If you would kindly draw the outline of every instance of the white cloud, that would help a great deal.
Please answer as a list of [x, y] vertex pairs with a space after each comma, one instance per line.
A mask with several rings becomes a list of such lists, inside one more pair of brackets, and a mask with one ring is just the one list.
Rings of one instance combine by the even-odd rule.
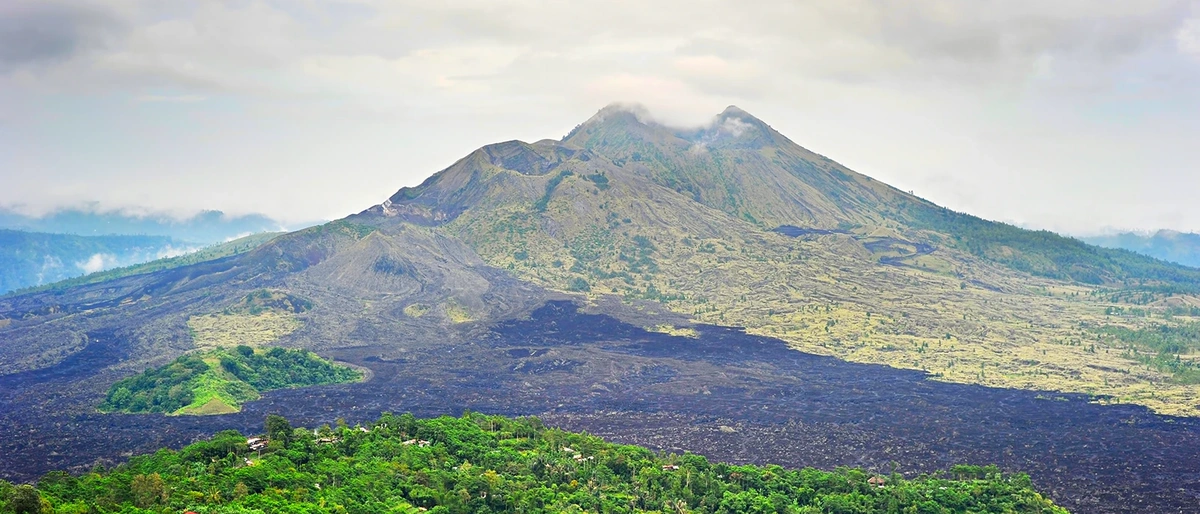
[[196, 252], [201, 248], [194, 247], [175, 247], [170, 244], [159, 249], [155, 254], [153, 258], [158, 259], [170, 258], [184, 255]]
[[718, 128], [719, 131], [727, 133], [736, 138], [741, 136], [747, 130], [751, 128], [750, 124], [739, 118], [733, 117], [729, 117], [724, 120]]
[[1178, 30], [1175, 35], [1179, 51], [1185, 53], [1200, 56], [1200, 18], [1186, 20]]
[[85, 261], [76, 262], [75, 265], [86, 274], [94, 273], [115, 267], [119, 264], [116, 255], [96, 253]]

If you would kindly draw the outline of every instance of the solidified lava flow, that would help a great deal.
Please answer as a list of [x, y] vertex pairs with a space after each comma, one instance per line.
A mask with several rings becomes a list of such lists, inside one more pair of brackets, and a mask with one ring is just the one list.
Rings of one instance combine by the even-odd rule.
[[1138, 406], [1098, 406], [1082, 396], [1055, 394], [1056, 402], [1037, 392], [935, 382], [918, 372], [841, 361], [790, 350], [783, 342], [725, 327], [701, 326], [696, 339], [649, 332], [606, 316], [581, 313], [570, 303], [550, 302], [527, 319], [499, 323], [475, 343], [448, 348], [431, 343], [394, 357], [387, 343], [335, 350], [331, 357], [372, 369], [373, 379], [365, 383], [271, 392], [238, 414], [203, 417], [168, 417], [156, 415], [100, 415], [89, 408], [100, 400], [92, 395], [55, 393], [111, 364], [104, 356], [122, 355], [118, 340], [99, 337], [77, 358], [44, 370], [0, 377], [0, 470], [12, 479], [28, 480], [53, 469], [86, 469], [98, 461], [113, 463], [132, 453], [178, 446], [225, 428], [259, 432], [265, 413], [283, 412], [298, 426], [315, 426], [342, 417], [352, 423], [373, 418], [384, 411], [432, 415], [461, 413], [464, 409], [507, 415], [541, 415], [551, 424], [673, 452], [693, 451], [721, 460], [828, 468], [844, 465], [910, 473], [930, 472], [959, 463], [996, 464], [1007, 471], [1029, 472], [1037, 488], [1060, 504], [1081, 512], [1192, 512], [1200, 502], [1200, 421], [1157, 416]]

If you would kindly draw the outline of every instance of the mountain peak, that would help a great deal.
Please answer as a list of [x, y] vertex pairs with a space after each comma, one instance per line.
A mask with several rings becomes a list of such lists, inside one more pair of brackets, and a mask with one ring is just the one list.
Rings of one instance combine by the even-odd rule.
[[746, 111], [734, 105], [730, 105], [713, 117], [708, 122], [697, 124], [673, 124], [657, 120], [645, 105], [639, 103], [619, 102], [614, 102], [605, 106], [580, 126], [603, 124], [612, 126], [631, 125], [641, 125], [658, 127], [680, 132], [687, 132], [709, 128], [731, 118], [739, 119], [751, 124], [766, 127], [766, 124]]
[[613, 102], [602, 108], [597, 113], [587, 120], [584, 124], [599, 123], [631, 123], [645, 125], [649, 125], [655, 123], [651, 116], [648, 108], [641, 104], [637, 103]]
[[747, 116], [753, 118], [749, 113], [735, 105], [728, 105], [717, 117], [734, 116]]

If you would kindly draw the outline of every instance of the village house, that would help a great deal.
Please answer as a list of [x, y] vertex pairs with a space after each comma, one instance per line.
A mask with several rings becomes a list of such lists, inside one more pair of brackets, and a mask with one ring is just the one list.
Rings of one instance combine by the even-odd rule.
[[253, 437], [247, 439], [246, 443], [249, 449], [253, 451], [259, 451], [265, 449], [269, 444], [269, 440], [265, 438]]

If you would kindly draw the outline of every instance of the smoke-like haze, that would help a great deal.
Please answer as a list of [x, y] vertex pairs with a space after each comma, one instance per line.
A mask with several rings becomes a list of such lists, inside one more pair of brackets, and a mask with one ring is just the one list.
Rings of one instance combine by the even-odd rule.
[[86, 274], [94, 273], [118, 266], [117, 256], [110, 254], [97, 253], [90, 256], [87, 260], [81, 261], [75, 263], [76, 267]]
[[93, 202], [105, 209], [135, 208], [186, 215], [206, 208], [234, 214], [260, 212], [287, 221], [333, 218], [364, 209], [484, 144], [515, 138], [530, 140], [560, 136], [610, 102], [640, 102], [655, 119], [674, 124], [701, 124], [732, 103], [770, 123], [790, 138], [851, 167], [956, 209], [1017, 223], [1080, 233], [1116, 228], [1200, 230], [1200, 169], [1200, 94], [1200, 3], [1189, 0], [1032, 0], [798, 1], [528, 2], [524, 1], [154, 2], [147, 0], [7, 0], [0, 10], [0, 205], [35, 213]]

